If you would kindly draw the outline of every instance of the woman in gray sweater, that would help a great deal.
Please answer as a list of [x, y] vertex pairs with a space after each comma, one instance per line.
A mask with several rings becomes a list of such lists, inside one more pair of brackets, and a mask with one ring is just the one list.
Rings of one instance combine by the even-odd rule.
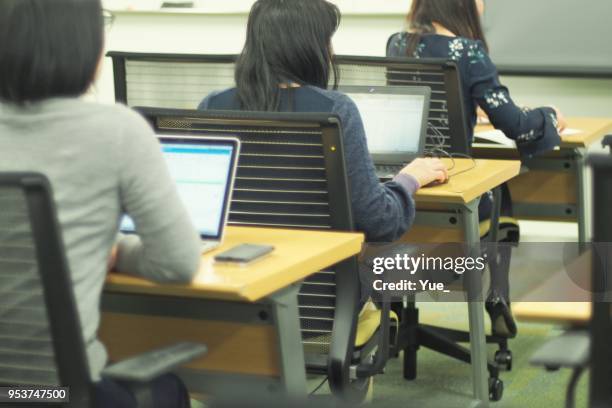
[[[1, 0], [0, 5], [0, 172], [33, 171], [46, 175], [51, 183], [71, 275], [92, 378], [97, 383], [96, 394], [99, 406], [136, 407], [133, 395], [123, 385], [100, 379], [100, 373], [107, 361], [105, 349], [96, 336], [100, 319], [100, 299], [109, 263], [118, 271], [137, 275], [163, 282], [190, 282], [197, 271], [200, 255], [200, 240], [177, 193], [152, 130], [137, 114], [122, 106], [108, 106], [85, 102], [79, 98], [90, 86], [98, 69], [103, 51], [103, 21], [100, 0]], [[184, 407], [190, 404], [184, 387], [176, 377], [168, 376], [153, 381], [157, 407]], [[131, 216], [137, 227], [138, 235], [116, 239], [120, 220], [125, 213]]]

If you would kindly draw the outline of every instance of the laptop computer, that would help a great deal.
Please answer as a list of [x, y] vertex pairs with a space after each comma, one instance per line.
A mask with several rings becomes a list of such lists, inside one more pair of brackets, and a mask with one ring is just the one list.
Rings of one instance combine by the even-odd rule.
[[427, 134], [427, 120], [429, 112], [431, 89], [427, 87], [382, 86], [345, 86], [338, 89], [350, 97], [356, 104], [360, 112], [365, 129], [368, 147], [377, 170], [377, 175], [382, 179], [387, 179], [393, 177], [405, 166], [416, 158], [423, 156]]
[[[162, 151], [171, 175], [177, 186], [178, 192], [188, 212], [202, 239], [202, 252], [208, 252], [221, 244], [227, 220], [235, 176], [240, 144], [239, 139], [223, 137], [217, 138], [180, 135], [165, 135], [158, 135], [161, 145]], [[120, 228], [122, 232], [131, 233], [135, 232], [135, 225], [129, 217], [125, 216], [122, 221]]]

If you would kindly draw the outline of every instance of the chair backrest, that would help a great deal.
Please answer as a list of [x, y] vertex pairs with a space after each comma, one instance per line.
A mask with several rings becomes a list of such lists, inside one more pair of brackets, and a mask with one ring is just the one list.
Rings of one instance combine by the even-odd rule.
[[[204, 97], [211, 92], [235, 86], [234, 75], [236, 55], [147, 54], [137, 53], [109, 52], [109, 56], [113, 59], [116, 101], [132, 106], [144, 106], [164, 108], [195, 109]], [[339, 85], [386, 86], [426, 86], [432, 89], [428, 127], [427, 149], [441, 148], [448, 152], [469, 154], [470, 150], [468, 125], [465, 118], [460, 75], [455, 62], [442, 59], [421, 59], [347, 56], [335, 56], [340, 70]]]
[[0, 382], [3, 386], [28, 385], [70, 386], [70, 407], [84, 407], [89, 405], [90, 377], [72, 286], [49, 183], [43, 175], [31, 173], [0, 173], [0, 272]]
[[448, 152], [466, 154], [470, 153], [469, 134], [465, 116], [460, 75], [455, 62], [443, 59], [425, 59], [351, 56], [337, 56], [336, 60], [339, 67], [339, 84], [343, 85], [380, 86], [423, 86], [430, 87], [432, 91], [427, 130], [426, 151], [440, 148]]
[[602, 141], [602, 147], [606, 148], [606, 147], [610, 149], [610, 153], [612, 154], [612, 135], [605, 135]]
[[[327, 229], [350, 231], [353, 225], [343, 152], [341, 128], [338, 117], [327, 114], [230, 112], [210, 111], [205, 112], [142, 108], [137, 108], [159, 133], [238, 137], [242, 143], [228, 221], [231, 224], [290, 228]], [[359, 277], [356, 257], [314, 275], [302, 284], [299, 296], [300, 319], [306, 354], [324, 356], [323, 367], [333, 366], [347, 376], [354, 339], [359, 293]]]
[[188, 109], [196, 109], [198, 105], [205, 96], [214, 91], [222, 90], [234, 86], [234, 71], [236, 55], [149, 54], [142, 53], [120, 52], [110, 52], [106, 55], [111, 57], [113, 62], [115, 93], [115, 100], [132, 107], [143, 106], [161, 108]]
[[612, 221], [612, 157], [607, 155], [597, 155], [589, 158], [593, 171], [593, 259], [592, 264], [593, 312], [591, 324], [591, 364], [590, 387], [590, 406], [597, 408], [609, 407], [612, 403], [612, 349], [609, 342], [612, 337], [612, 300], [609, 295], [612, 291]]

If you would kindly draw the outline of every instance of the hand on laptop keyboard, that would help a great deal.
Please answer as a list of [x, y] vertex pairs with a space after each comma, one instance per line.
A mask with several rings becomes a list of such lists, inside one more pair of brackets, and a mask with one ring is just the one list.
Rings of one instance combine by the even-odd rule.
[[392, 179], [396, 175], [402, 170], [404, 166], [400, 165], [380, 165], [376, 164], [376, 173], [379, 179], [386, 181]]
[[445, 183], [448, 179], [447, 167], [442, 160], [435, 158], [420, 158], [415, 160], [405, 167], [399, 172], [415, 177], [418, 182], [420, 187], [424, 187], [435, 182], [440, 183]]

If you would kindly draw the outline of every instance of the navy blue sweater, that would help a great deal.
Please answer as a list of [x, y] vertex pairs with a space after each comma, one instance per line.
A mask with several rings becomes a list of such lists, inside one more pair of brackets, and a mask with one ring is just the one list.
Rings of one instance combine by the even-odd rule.
[[[365, 233], [368, 242], [392, 242], [405, 233], [411, 226], [415, 215], [415, 204], [412, 196], [419, 187], [416, 178], [401, 173], [391, 181], [381, 185], [375, 173], [375, 168], [368, 150], [363, 123], [356, 104], [347, 96], [339, 92], [308, 86], [283, 91], [281, 95], [281, 111], [334, 113], [338, 115], [342, 124], [346, 167], [353, 213], [356, 229]], [[198, 110], [240, 110], [235, 88], [220, 92], [214, 93], [205, 98], [199, 106]], [[291, 91], [292, 97], [288, 97]]]
[[[482, 42], [461, 37], [452, 37], [434, 34], [426, 34], [421, 37], [421, 41], [416, 50], [410, 57], [423, 58], [446, 58], [456, 62], [461, 75], [462, 87], [467, 123], [473, 133], [477, 117], [476, 112], [478, 105], [486, 112], [493, 126], [502, 131], [509, 138], [515, 140], [522, 156], [533, 156], [552, 150], [560, 144], [561, 140], [556, 128], [557, 120], [554, 109], [547, 107], [533, 109], [521, 108], [515, 105], [510, 96], [509, 90], [500, 83], [497, 69], [484, 48]], [[411, 34], [404, 32], [392, 35], [387, 44], [387, 55], [395, 57], [409, 56], [407, 49]]]

